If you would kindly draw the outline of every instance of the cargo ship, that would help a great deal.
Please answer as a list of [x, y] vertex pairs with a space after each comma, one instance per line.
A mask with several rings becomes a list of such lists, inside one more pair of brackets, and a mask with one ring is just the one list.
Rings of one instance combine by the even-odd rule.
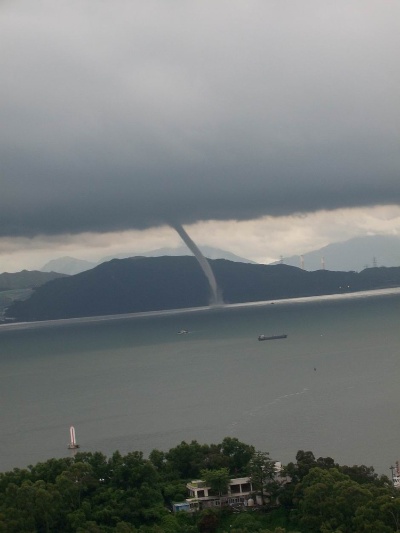
[[270, 340], [283, 339], [287, 338], [287, 334], [283, 334], [277, 335], [267, 336], [262, 334], [258, 336], [258, 340], [261, 341]]

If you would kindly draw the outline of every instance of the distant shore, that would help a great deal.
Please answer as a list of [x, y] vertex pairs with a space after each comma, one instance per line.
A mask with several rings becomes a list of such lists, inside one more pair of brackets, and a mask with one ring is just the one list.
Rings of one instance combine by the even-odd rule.
[[259, 307], [274, 304], [278, 305], [287, 304], [335, 300], [355, 299], [393, 295], [400, 295], [400, 287], [380, 289], [352, 292], [337, 294], [320, 295], [303, 297], [257, 301], [229, 304], [223, 304], [216, 306], [209, 306], [164, 310], [97, 316], [60, 319], [26, 322], [16, 322], [0, 324], [0, 331], [15, 330], [19, 330], [84, 323], [94, 323], [98, 322], [157, 316], [175, 315], [200, 312], [211, 311], [218, 309], [231, 309], [247, 307]]

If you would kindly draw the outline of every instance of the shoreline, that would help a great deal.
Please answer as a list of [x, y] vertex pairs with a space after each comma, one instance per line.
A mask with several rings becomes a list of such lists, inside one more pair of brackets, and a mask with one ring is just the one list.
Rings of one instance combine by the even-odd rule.
[[270, 305], [280, 305], [298, 303], [310, 303], [319, 301], [340, 300], [364, 298], [394, 295], [400, 295], [400, 287], [392, 287], [394, 288], [376, 289], [344, 293], [279, 299], [216, 305], [197, 307], [150, 311], [120, 314], [70, 318], [48, 320], [27, 322], [15, 322], [0, 324], [0, 333], [3, 331], [9, 331], [30, 329], [77, 324], [93, 323], [127, 319], [174, 315], [201, 312], [250, 307], [258, 307]]

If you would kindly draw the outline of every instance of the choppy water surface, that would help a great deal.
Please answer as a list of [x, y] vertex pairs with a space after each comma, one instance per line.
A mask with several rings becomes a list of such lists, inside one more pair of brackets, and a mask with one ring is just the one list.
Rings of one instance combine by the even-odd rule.
[[[400, 365], [399, 342], [400, 293], [344, 299], [315, 299], [292, 302], [154, 315], [95, 321], [69, 321], [38, 326], [32, 325], [0, 329], [0, 426], [0, 470], [22, 467], [50, 458], [68, 456], [69, 425], [74, 424], [82, 451], [100, 451], [109, 454], [118, 449], [123, 453], [133, 450], [169, 449], [182, 441], [219, 442], [226, 436], [234, 436], [271, 454], [274, 459], [286, 462], [293, 460], [298, 449], [312, 450], [316, 456], [331, 456], [342, 464], [372, 464], [379, 473], [390, 474], [389, 467], [400, 455]], [[256, 337], [260, 334], [288, 333], [286, 340], [258, 342]], [[180, 329], [190, 330], [188, 335], [176, 335]]]

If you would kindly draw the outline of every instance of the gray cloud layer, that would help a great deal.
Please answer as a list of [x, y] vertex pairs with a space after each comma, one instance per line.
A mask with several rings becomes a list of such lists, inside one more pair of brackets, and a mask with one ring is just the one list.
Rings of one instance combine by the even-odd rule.
[[176, 220], [181, 224], [210, 219], [245, 219], [342, 207], [400, 203], [399, 100], [400, 64], [398, 60], [400, 5], [397, 1], [292, 0], [165, 2], [156, 0], [100, 2], [96, 0], [24, 1], [3, 2], [0, 11], [0, 180], [0, 236], [10, 236], [145, 228]]

